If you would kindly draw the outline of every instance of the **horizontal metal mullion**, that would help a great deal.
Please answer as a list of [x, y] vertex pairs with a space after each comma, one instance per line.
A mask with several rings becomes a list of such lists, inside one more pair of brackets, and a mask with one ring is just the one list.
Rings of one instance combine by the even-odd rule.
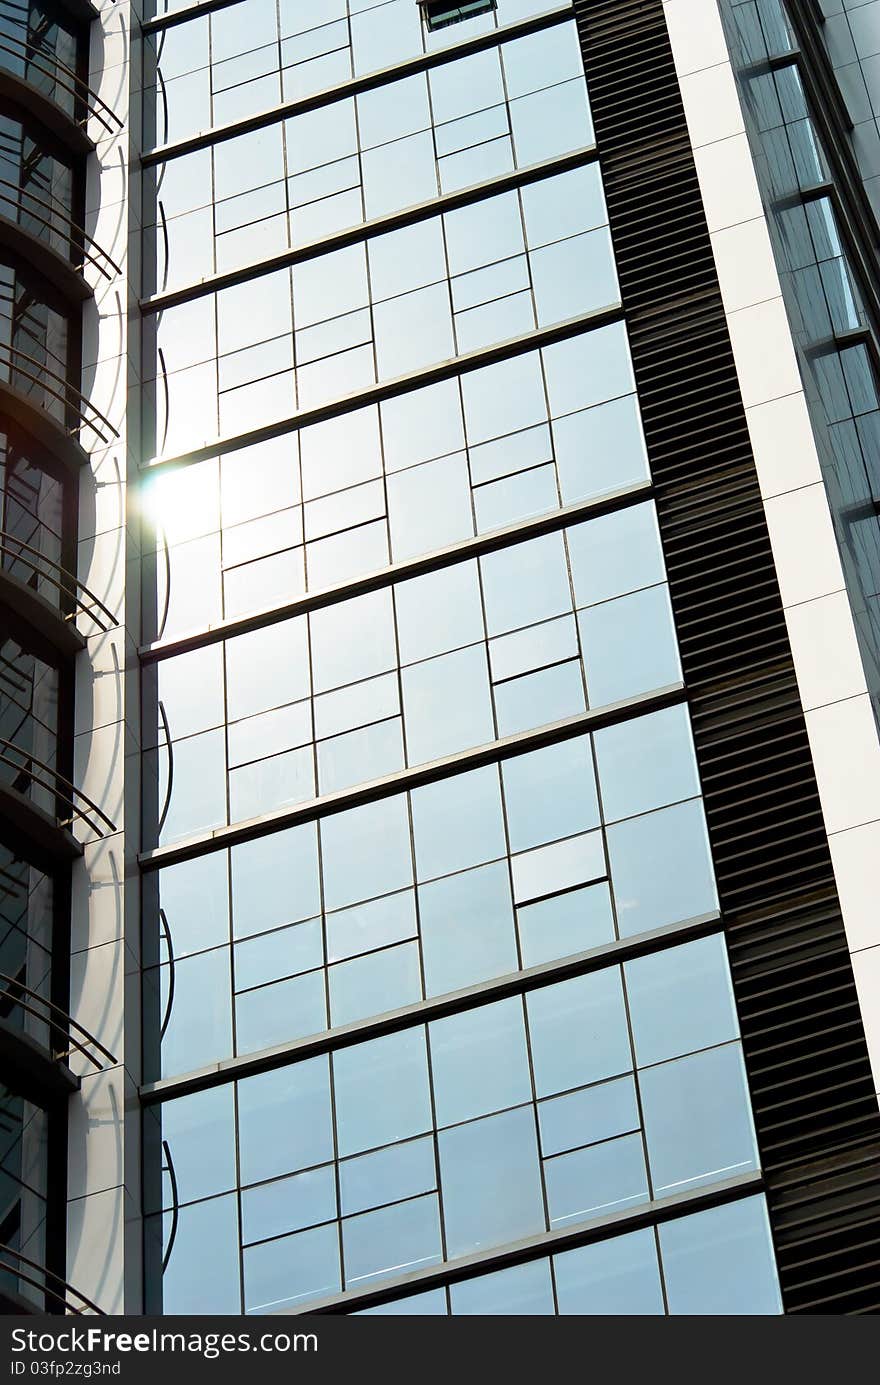
[[491, 532], [460, 541], [443, 549], [408, 559], [331, 587], [315, 590], [282, 605], [241, 617], [231, 618], [203, 630], [141, 646], [138, 657], [146, 665], [247, 633], [431, 572], [551, 533], [588, 519], [614, 512], [650, 498], [653, 493], [652, 482], [645, 480], [593, 499], [576, 503]]
[[214, 829], [202, 835], [139, 853], [138, 862], [143, 871], [152, 871], [277, 832], [284, 829], [330, 815], [497, 762], [531, 750], [557, 743], [687, 701], [684, 683], [676, 683], [656, 691], [594, 709], [530, 731], [522, 732], [426, 764], [405, 769], [379, 779], [324, 795], [279, 811]]
[[183, 6], [176, 10], [141, 20], [140, 29], [144, 36], [184, 23], [215, 11], [226, 8], [238, 0], [201, 0], [201, 2]]
[[549, 327], [540, 328], [463, 355], [456, 356], [414, 372], [386, 380], [270, 423], [230, 437], [215, 439], [176, 455], [161, 455], [141, 464], [139, 470], [148, 475], [189, 465], [282, 436], [297, 429], [337, 417], [347, 412], [391, 399], [419, 388], [485, 367], [598, 328], [622, 321], [624, 316], [622, 306], [617, 304], [574, 317]]
[[489, 1273], [663, 1223], [755, 1195], [764, 1189], [763, 1175], [757, 1171], [710, 1185], [658, 1199], [574, 1226], [560, 1228], [490, 1250], [478, 1252], [404, 1275], [395, 1280], [346, 1291], [329, 1298], [278, 1311], [281, 1316], [342, 1314], [408, 1297], [413, 1294], [456, 1283], [483, 1273]]
[[[255, 114], [146, 151], [141, 156], [142, 166], [149, 166], [229, 139], [317, 109], [409, 76], [418, 74], [539, 31], [573, 19], [572, 5], [564, 5], [484, 33], [445, 48], [415, 56], [396, 64], [364, 74], [307, 96], [285, 101]], [[169, 27], [165, 21], [149, 21], [141, 27], [149, 33], [153, 24], [156, 28]], [[206, 10], [206, 6], [200, 4], [185, 18], [194, 18]], [[185, 22], [175, 15], [174, 23]], [[211, 8], [226, 7], [218, 3]]]
[[376, 1017], [367, 1018], [251, 1054], [230, 1058], [196, 1071], [142, 1085], [139, 1092], [141, 1103], [150, 1105], [258, 1074], [409, 1028], [599, 970], [676, 945], [724, 931], [720, 915], [716, 911], [603, 945], [557, 961], [545, 963], [447, 994], [410, 1004]]
[[443, 213], [471, 205], [479, 201], [597, 161], [598, 154], [594, 143], [553, 159], [509, 172], [484, 181], [352, 226], [297, 247], [293, 247], [256, 262], [218, 273], [198, 281], [158, 293], [140, 301], [143, 314], [158, 313], [206, 294], [244, 283], [272, 272], [314, 259], [383, 234], [425, 221]]

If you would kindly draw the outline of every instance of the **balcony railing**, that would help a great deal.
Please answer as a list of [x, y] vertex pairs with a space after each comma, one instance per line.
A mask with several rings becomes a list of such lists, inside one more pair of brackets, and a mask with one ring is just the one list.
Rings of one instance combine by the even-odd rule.
[[45, 1296], [46, 1303], [53, 1305], [55, 1310], [74, 1315], [89, 1315], [104, 1316], [101, 1309], [73, 1286], [54, 1273], [10, 1246], [0, 1243], [0, 1271], [5, 1270], [14, 1280], [36, 1289]]
[[[40, 197], [10, 180], [0, 178], [0, 214], [7, 215], [18, 224], [55, 248], [53, 241], [58, 240], [65, 248], [62, 252], [76, 270], [82, 272], [86, 266], [92, 267], [109, 281], [121, 274], [120, 266], [71, 218], [64, 206], [53, 199]], [[39, 229], [33, 230], [32, 223]]]
[[45, 583], [52, 589], [55, 596], [53, 602], [63, 620], [72, 623], [77, 617], [88, 618], [100, 633], [107, 633], [118, 624], [117, 619], [100, 598], [71, 573], [40, 550], [12, 534], [0, 529], [0, 569], [15, 577], [20, 576], [26, 585], [34, 587], [38, 593]]
[[64, 1036], [61, 1045], [50, 1044], [53, 1060], [66, 1062], [75, 1052], [97, 1071], [116, 1065], [116, 1058], [108, 1049], [65, 1011], [13, 976], [0, 972], [0, 1015], [4, 1014], [6, 1004], [45, 1025], [56, 1033]]
[[57, 827], [68, 830], [76, 823], [85, 824], [99, 839], [116, 831], [116, 826], [98, 805], [56, 770], [6, 738], [0, 737], [0, 766], [15, 771], [15, 777], [46, 791], [56, 802]]
[[[54, 419], [73, 439], [81, 429], [89, 429], [102, 443], [110, 443], [119, 436], [118, 432], [106, 417], [78, 390], [44, 363], [17, 348], [4, 345], [0, 347], [0, 372], [8, 384], [21, 390], [28, 398], [35, 396], [33, 404]], [[71, 425], [69, 417], [72, 413], [75, 420]]]
[[[102, 99], [63, 61], [29, 41], [17, 38], [7, 33], [0, 36], [0, 67], [39, 91], [32, 77], [35, 72], [50, 80], [54, 93], [43, 93], [79, 127], [84, 128], [90, 117], [96, 119], [108, 134], [113, 134], [122, 129], [122, 121]], [[67, 104], [72, 106], [72, 111], [66, 108], [63, 98], [67, 98]], [[62, 95], [60, 101], [54, 94], [55, 90]]]

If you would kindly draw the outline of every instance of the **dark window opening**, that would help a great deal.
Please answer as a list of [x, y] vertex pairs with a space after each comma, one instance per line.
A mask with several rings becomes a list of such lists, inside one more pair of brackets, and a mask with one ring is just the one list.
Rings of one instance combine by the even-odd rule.
[[453, 3], [449, 0], [419, 0], [429, 32], [433, 32], [453, 24], [496, 10], [496, 0], [464, 0], [464, 3]]

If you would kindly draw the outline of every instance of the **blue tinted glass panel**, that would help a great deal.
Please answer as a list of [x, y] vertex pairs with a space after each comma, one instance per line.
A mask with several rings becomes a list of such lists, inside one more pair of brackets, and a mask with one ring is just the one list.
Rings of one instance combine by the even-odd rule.
[[447, 1255], [451, 1257], [540, 1232], [545, 1226], [534, 1115], [531, 1106], [478, 1120], [440, 1133], [439, 1144], [444, 1213], [447, 1235]]
[[599, 822], [598, 803], [589, 740], [582, 738], [511, 759], [503, 764], [502, 773], [511, 850], [516, 852], [596, 827]]
[[405, 1198], [435, 1190], [437, 1182], [433, 1141], [430, 1137], [408, 1141], [370, 1154], [342, 1161], [339, 1167], [341, 1208], [342, 1214], [348, 1216]]
[[542, 1153], [546, 1157], [637, 1130], [641, 1124], [633, 1078], [627, 1077], [584, 1089], [542, 1102], [538, 1106]]
[[612, 821], [695, 796], [699, 787], [687, 708], [678, 706], [597, 731], [594, 737], [606, 821]]
[[669, 1196], [708, 1183], [738, 1176], [757, 1167], [757, 1153], [741, 1049], [738, 1044], [730, 1044], [643, 1070], [639, 1076], [650, 1167], [655, 1197]]
[[[176, 1237], [163, 1276], [163, 1309], [165, 1313], [178, 1314], [224, 1313], [237, 1315], [241, 1310], [239, 1268], [237, 1198], [233, 1195], [208, 1200], [180, 1210], [176, 1226]], [[164, 1221], [167, 1253], [172, 1215], [165, 1214]]]
[[266, 933], [238, 944], [234, 949], [235, 984], [238, 990], [259, 986], [266, 982], [318, 968], [324, 963], [324, 952], [320, 920], [316, 919]]
[[568, 1315], [618, 1315], [623, 1316], [662, 1315], [664, 1311], [654, 1232], [649, 1229], [558, 1254], [554, 1259], [559, 1314]]
[[175, 957], [180, 958], [192, 952], [218, 945], [226, 941], [229, 935], [229, 916], [227, 858], [224, 853], [214, 853], [189, 862], [167, 868], [160, 874], [160, 902], [171, 932]]
[[418, 879], [423, 881], [501, 857], [506, 852], [498, 771], [496, 767], [488, 767], [414, 790], [411, 795]]
[[492, 1005], [487, 1005], [433, 1022], [429, 1027], [433, 1081], [438, 1125], [455, 1123], [530, 1100], [531, 1090], [522, 1003], [518, 996]]
[[312, 972], [239, 994], [235, 1003], [236, 1027], [236, 1049], [239, 1054], [255, 1051], [323, 1030], [327, 1023], [326, 996], [322, 972]]
[[246, 1313], [270, 1314], [290, 1306], [337, 1292], [341, 1288], [338, 1235], [335, 1223], [327, 1225], [248, 1247], [243, 1251], [245, 1299]]
[[331, 1025], [343, 1025], [415, 1002], [422, 998], [418, 944], [409, 942], [348, 961], [333, 967], [329, 973]]
[[371, 1280], [414, 1271], [439, 1261], [442, 1256], [439, 1214], [437, 1196], [432, 1194], [346, 1219], [343, 1223], [343, 1255], [347, 1288], [355, 1288]]
[[772, 1315], [781, 1313], [782, 1308], [764, 1198], [750, 1198], [668, 1223], [660, 1228], [660, 1243], [670, 1313], [686, 1315]]
[[336, 1184], [332, 1164], [283, 1179], [276, 1180], [242, 1192], [242, 1241], [246, 1243], [275, 1237], [333, 1219], [337, 1213]]
[[568, 542], [577, 605], [593, 604], [663, 581], [665, 576], [656, 512], [653, 504], [631, 506], [593, 520], [588, 526], [578, 526], [569, 531]]
[[229, 954], [226, 949], [220, 949], [186, 958], [174, 967], [174, 991], [170, 990], [169, 968], [162, 968], [164, 1012], [168, 1017], [168, 1025], [162, 1040], [162, 1074], [167, 1075], [199, 1067], [231, 1052], [231, 1032]]
[[412, 868], [409, 823], [405, 798], [393, 797], [324, 819], [321, 824], [322, 860], [326, 908], [333, 909], [395, 890], [412, 883]]
[[[224, 1191], [235, 1185], [233, 1088], [225, 1085], [167, 1103], [161, 1109], [161, 1132], [170, 1149], [176, 1182], [177, 1201], [181, 1204]], [[173, 1201], [170, 1184], [163, 1196], [163, 1206], [170, 1206]]]
[[514, 896], [517, 903], [522, 903], [593, 880], [597, 880], [607, 874], [601, 833], [597, 831], [577, 836], [515, 856], [512, 860]]
[[526, 999], [536, 1088], [539, 1096], [554, 1094], [630, 1070], [632, 1063], [621, 981], [618, 970], [613, 968], [532, 992]]
[[336, 1052], [333, 1061], [339, 1151], [341, 1155], [351, 1154], [403, 1139], [430, 1129], [432, 1125], [424, 1031], [416, 1028]]
[[243, 1080], [238, 1085], [241, 1181], [246, 1184], [325, 1162], [333, 1157], [333, 1150], [328, 1059], [320, 1057]]
[[604, 1215], [647, 1200], [649, 1195], [641, 1135], [633, 1134], [547, 1159], [544, 1166], [551, 1229]]
[[542, 1259], [452, 1285], [450, 1291], [452, 1315], [476, 1315], [521, 1316], [554, 1315], [555, 1309], [549, 1260]]
[[414, 892], [407, 891], [378, 899], [369, 903], [332, 914], [327, 918], [327, 935], [328, 961], [333, 962], [415, 936], [417, 931]]
[[235, 937], [243, 937], [318, 914], [320, 910], [318, 874], [317, 831], [313, 823], [235, 847], [231, 852], [232, 872], [233, 928]]
[[674, 949], [663, 950], [627, 963], [624, 968], [637, 1063], [645, 1066], [736, 1038], [738, 1031], [724, 941], [721, 935], [699, 940]]
[[662, 926], [715, 911], [718, 904], [702, 802], [693, 801], [612, 825], [606, 833], [621, 938]]
[[488, 630], [490, 635], [496, 635], [565, 613], [571, 608], [571, 594], [562, 535], [552, 534], [484, 557], [480, 560]]
[[681, 670], [668, 592], [665, 586], [658, 586], [610, 601], [578, 613], [578, 621], [587, 672], [587, 683], [591, 707], [595, 707], [631, 698], [681, 681]]
[[609, 890], [607, 884], [597, 884], [521, 907], [517, 910], [517, 921], [523, 965], [527, 967], [555, 960], [611, 941], [616, 937]]
[[499, 862], [422, 886], [419, 890], [420, 922], [427, 994], [431, 995], [459, 989], [494, 976], [517, 970], [518, 962], [508, 866]]

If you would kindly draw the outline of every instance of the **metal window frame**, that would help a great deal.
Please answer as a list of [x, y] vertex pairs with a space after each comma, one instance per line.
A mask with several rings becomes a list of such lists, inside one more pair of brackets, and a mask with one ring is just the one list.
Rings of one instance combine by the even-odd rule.
[[[504, 43], [573, 20], [574, 12], [570, 3], [549, 9], [462, 41], [353, 78], [305, 97], [280, 102], [264, 111], [201, 132], [195, 135], [146, 150], [140, 155], [142, 167], [146, 168], [171, 158], [198, 150], [320, 108], [374, 89], [399, 79], [429, 71]], [[209, 5], [193, 6], [193, 13], [179, 12], [173, 17], [174, 24], [209, 10]], [[223, 0], [210, 6], [211, 10], [223, 8], [236, 0]]]
[[403, 375], [389, 378], [357, 391], [299, 411], [279, 420], [229, 436], [216, 438], [180, 453], [161, 454], [141, 463], [139, 468], [141, 475], [153, 475], [187, 466], [282, 436], [297, 429], [338, 417], [347, 412], [389, 400], [417, 389], [449, 379], [579, 335], [585, 332], [624, 321], [624, 314], [621, 305], [612, 305], [469, 352]]
[[222, 827], [167, 845], [139, 852], [138, 862], [142, 872], [150, 872], [278, 832], [290, 827], [324, 817], [507, 759], [686, 702], [687, 696], [683, 683], [676, 683], [664, 688], [510, 736], [427, 763], [402, 770], [376, 780], [317, 797], [300, 804]]
[[597, 148], [592, 144], [542, 162], [526, 166], [410, 206], [359, 222], [321, 238], [242, 265], [238, 268], [218, 272], [192, 283], [161, 291], [142, 299], [140, 305], [141, 313], [148, 317], [206, 294], [241, 284], [269, 273], [327, 255], [336, 251], [477, 203], [481, 201], [598, 162]]
[[345, 1314], [397, 1301], [434, 1288], [442, 1288], [559, 1253], [598, 1243], [640, 1230], [658, 1227], [681, 1218], [760, 1194], [766, 1186], [762, 1172], [754, 1172], [661, 1199], [657, 1199], [573, 1226], [550, 1231], [491, 1249], [456, 1258], [428, 1268], [290, 1308], [278, 1310], [279, 1316], [323, 1315]]

